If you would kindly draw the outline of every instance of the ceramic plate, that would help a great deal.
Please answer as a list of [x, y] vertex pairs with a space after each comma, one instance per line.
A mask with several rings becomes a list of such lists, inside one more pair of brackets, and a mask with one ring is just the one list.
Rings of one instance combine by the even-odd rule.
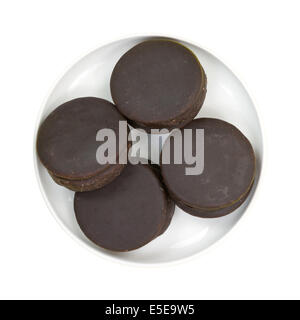
[[[177, 207], [171, 225], [165, 233], [144, 247], [128, 253], [115, 253], [99, 248], [89, 241], [81, 231], [76, 221], [73, 209], [73, 201], [74, 193], [55, 184], [37, 158], [35, 150], [35, 162], [37, 177], [44, 197], [50, 210], [65, 229], [85, 246], [101, 256], [121, 261], [142, 264], [157, 264], [178, 261], [195, 255], [214, 244], [232, 229], [232, 228], [245, 213], [254, 194], [259, 180], [263, 150], [261, 128], [254, 104], [242, 83], [228, 67], [212, 54], [198, 46], [178, 39], [174, 39], [191, 49], [199, 59], [206, 72], [208, 81], [207, 94], [204, 104], [197, 117], [214, 117], [230, 122], [241, 130], [251, 142], [255, 151], [257, 159], [257, 168], [256, 181], [251, 193], [243, 205], [231, 214], [222, 218], [212, 219], [203, 219], [194, 217], [186, 213]], [[86, 96], [94, 96], [112, 101], [109, 86], [112, 70], [119, 58], [128, 50], [140, 42], [155, 37], [133, 37], [114, 42], [99, 48], [86, 56], [69, 69], [54, 88], [45, 104], [42, 108], [38, 118], [34, 140], [35, 145], [37, 128], [49, 113], [59, 105], [74, 98]], [[154, 162], [158, 160], [160, 139], [165, 140], [157, 135], [151, 141], [154, 152], [153, 157]], [[247, 214], [251, 214], [250, 210]]]

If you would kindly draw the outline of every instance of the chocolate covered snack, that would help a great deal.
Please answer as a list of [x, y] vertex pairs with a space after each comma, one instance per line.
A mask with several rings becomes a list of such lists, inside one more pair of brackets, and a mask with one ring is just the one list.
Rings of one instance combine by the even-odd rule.
[[158, 178], [149, 165], [134, 165], [128, 164], [119, 177], [112, 182], [101, 189], [89, 192], [79, 193], [75, 193], [74, 204], [74, 208], [77, 220], [80, 227], [84, 234], [93, 242], [100, 247], [114, 251], [129, 251], [142, 247], [160, 235], [165, 231], [169, 224], [174, 212], [174, 204], [168, 197]]
[[148, 131], [152, 128], [175, 128], [182, 127], [192, 120], [198, 113], [204, 101], [206, 93], [206, 75], [196, 56], [189, 49], [177, 42], [168, 40], [148, 40], [137, 45], [124, 54], [120, 59], [113, 70], [110, 83], [112, 98], [120, 112], [128, 119], [133, 126], [146, 129]]
[[[196, 144], [195, 133], [197, 129], [204, 129], [204, 171], [198, 175], [186, 175], [186, 167], [193, 167], [185, 163], [183, 155], [183, 164], [174, 164], [174, 152], [176, 144], [175, 140], [171, 140], [170, 147], [171, 163], [167, 164], [161, 163], [161, 169], [163, 180], [172, 198], [183, 210], [196, 216], [207, 218], [212, 217], [219, 217], [230, 213], [243, 203], [249, 193], [254, 181], [255, 173], [255, 157], [253, 149], [248, 139], [234, 126], [224, 121], [210, 118], [203, 118], [194, 120], [181, 130], [192, 129], [192, 148], [193, 154], [195, 154]], [[165, 145], [162, 150], [162, 154], [167, 151]]]
[[102, 142], [96, 140], [97, 132], [101, 129], [109, 129], [113, 130], [116, 136], [116, 152], [115, 159], [119, 160], [119, 150], [126, 153], [127, 139], [118, 149], [119, 139], [119, 121], [126, 121], [122, 115], [117, 111], [114, 105], [105, 100], [93, 97], [85, 97], [72, 100], [65, 103], [56, 108], [43, 122], [39, 128], [37, 140], [37, 152], [42, 163], [47, 169], [54, 181], [74, 191], [90, 191], [101, 187], [110, 182], [120, 174], [124, 167], [124, 164], [114, 163], [99, 164], [96, 158], [97, 149]]

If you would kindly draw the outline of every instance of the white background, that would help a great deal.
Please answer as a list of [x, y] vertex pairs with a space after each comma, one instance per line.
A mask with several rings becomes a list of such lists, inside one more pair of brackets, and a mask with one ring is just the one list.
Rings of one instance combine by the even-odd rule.
[[[5, 0], [0, 2], [0, 44], [1, 150], [0, 267], [0, 299], [135, 299], [187, 299], [300, 298], [300, 169], [299, 135], [300, 121], [300, 4], [298, 0], [273, 1], [213, 1], [140, 0], [123, 1], [75, 1]], [[218, 244], [190, 261], [163, 267], [139, 267], [124, 265], [102, 259], [77, 244], [63, 231], [50, 214], [39, 191], [33, 167], [33, 132], [38, 111], [55, 83], [71, 65], [84, 55], [101, 45], [128, 36], [146, 34], [168, 35], [188, 40], [211, 50], [241, 76], [255, 99], [264, 134], [264, 160], [262, 176], [256, 195], [249, 209], [234, 229]]]

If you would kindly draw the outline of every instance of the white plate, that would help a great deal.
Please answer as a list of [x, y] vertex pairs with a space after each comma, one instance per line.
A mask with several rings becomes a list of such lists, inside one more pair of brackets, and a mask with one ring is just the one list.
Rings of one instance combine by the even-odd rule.
[[[165, 233], [144, 247], [128, 253], [115, 253], [99, 248], [89, 241], [80, 230], [75, 218], [73, 208], [73, 192], [55, 184], [37, 158], [35, 152], [35, 164], [37, 176], [42, 192], [48, 206], [61, 225], [80, 242], [100, 255], [121, 261], [143, 264], [157, 264], [181, 260], [192, 256], [209, 247], [229, 232], [245, 212], [255, 192], [261, 171], [261, 164], [263, 151], [262, 136], [259, 120], [253, 103], [249, 95], [240, 81], [222, 62], [210, 53], [203, 49], [190, 43], [175, 39], [191, 49], [196, 54], [205, 70], [208, 81], [207, 95], [204, 104], [197, 117], [213, 117], [225, 120], [235, 125], [246, 135], [253, 145], [257, 159], [257, 171], [256, 182], [250, 195], [243, 205], [230, 215], [216, 219], [200, 219], [187, 214], [177, 207], [171, 225]], [[109, 85], [112, 70], [119, 58], [134, 45], [152, 37], [133, 37], [114, 42], [104, 46], [87, 55], [73, 66], [56, 85], [42, 109], [37, 121], [37, 125], [34, 139], [35, 143], [38, 126], [45, 117], [60, 104], [73, 98], [85, 96], [95, 96], [112, 101]], [[159, 136], [155, 138], [152, 142], [157, 150]]]

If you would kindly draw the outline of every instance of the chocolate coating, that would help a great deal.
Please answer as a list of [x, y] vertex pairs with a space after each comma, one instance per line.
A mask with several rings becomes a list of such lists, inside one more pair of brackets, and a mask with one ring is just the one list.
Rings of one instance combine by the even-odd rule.
[[232, 205], [227, 207], [222, 208], [213, 210], [207, 210], [199, 209], [188, 206], [180, 201], [176, 201], [176, 205], [181, 208], [185, 212], [197, 217], [206, 218], [217, 218], [225, 216], [231, 213], [242, 205], [247, 198], [251, 190], [252, 186], [251, 187], [248, 193], [239, 200]]
[[[230, 206], [245, 196], [249, 191], [254, 179], [255, 171], [255, 156], [251, 145], [247, 138], [234, 126], [222, 120], [207, 118], [203, 118], [194, 120], [182, 129], [191, 129], [193, 134], [193, 155], [196, 149], [195, 136], [196, 129], [204, 129], [204, 172], [200, 175], [185, 175], [185, 169], [190, 166], [183, 161], [183, 164], [174, 164], [174, 142], [172, 138], [170, 145], [171, 155], [171, 164], [161, 164], [161, 169], [163, 180], [172, 198], [190, 207], [204, 210], [217, 209]], [[161, 153], [165, 152], [166, 145], [165, 144]]]
[[[172, 220], [175, 210], [175, 204], [174, 202], [168, 194], [167, 201], [168, 201], [167, 206], [167, 216], [165, 224], [163, 227], [161, 234], [163, 234], [168, 228]], [[150, 159], [149, 161], [148, 159], [148, 164], [153, 171], [156, 175], [161, 183], [161, 184], [167, 194], [167, 191], [163, 183], [160, 168], [160, 166], [156, 164], [151, 163]]]
[[120, 58], [113, 71], [110, 84], [112, 97], [119, 111], [127, 118], [131, 120], [131, 124], [143, 128], [170, 128], [181, 127], [193, 119], [200, 109], [204, 100], [206, 92], [206, 77], [204, 71], [197, 58], [191, 51], [182, 45], [176, 42], [167, 40], [149, 40], [141, 43], [132, 48]]
[[70, 180], [66, 179], [56, 176], [49, 171], [48, 171], [53, 180], [58, 184], [67, 188], [73, 191], [81, 192], [92, 191], [101, 188], [109, 183], [119, 176], [124, 168], [125, 164], [115, 164], [117, 165], [112, 165], [106, 168], [106, 170], [102, 171], [94, 176], [86, 179], [78, 180]]
[[101, 165], [96, 161], [96, 153], [97, 149], [102, 142], [96, 142], [96, 135], [98, 130], [106, 128], [114, 130], [116, 134], [118, 147], [119, 135], [119, 121], [125, 121], [124, 117], [118, 112], [114, 105], [105, 100], [93, 97], [86, 97], [72, 100], [65, 103], [58, 107], [44, 120], [39, 129], [37, 141], [37, 151], [40, 159], [43, 164], [53, 175], [70, 180], [77, 180], [89, 178], [108, 168], [109, 164]]
[[[102, 187], [111, 182], [120, 175], [126, 164], [120, 164], [118, 159], [116, 164], [110, 165], [95, 175], [86, 179], [75, 180], [71, 180], [60, 177], [55, 175], [50, 171], [48, 170], [49, 174], [56, 183], [69, 189], [73, 191], [82, 192], [91, 191], [102, 188]], [[123, 151], [127, 153], [132, 144], [129, 140], [127, 147], [128, 148]]]
[[172, 210], [167, 195], [162, 186], [157, 176], [149, 166], [145, 165], [134, 165], [128, 164], [119, 177], [112, 182], [101, 189], [89, 192], [79, 193], [75, 193], [74, 204], [75, 214], [80, 227], [86, 236], [93, 242], [99, 246], [114, 251], [127, 251], [136, 249], [143, 246], [161, 234], [167, 226], [168, 220]]

